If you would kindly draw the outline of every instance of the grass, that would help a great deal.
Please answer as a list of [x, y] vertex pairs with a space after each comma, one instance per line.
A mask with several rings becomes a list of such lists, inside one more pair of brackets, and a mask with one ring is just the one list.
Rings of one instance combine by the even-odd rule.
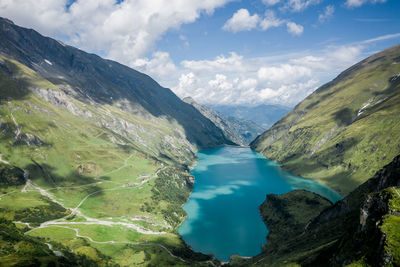
[[[374, 56], [361, 66], [356, 68], [346, 76], [341, 76], [328, 85], [317, 90], [298, 105], [288, 114], [263, 135], [253, 144], [253, 148], [264, 153], [267, 157], [282, 163], [283, 167], [301, 176], [315, 179], [337, 190], [345, 196], [400, 153], [400, 125], [398, 118], [400, 111], [398, 103], [400, 102], [400, 82], [389, 80], [400, 72], [400, 65], [391, 63], [400, 55], [400, 47], [397, 46]], [[362, 114], [357, 116], [364, 103], [371, 103], [364, 108]], [[373, 61], [383, 55], [383, 58]]]
[[[187, 174], [181, 170], [179, 166], [192, 164], [194, 147], [184, 138], [184, 130], [176, 121], [163, 117], [146, 117], [121, 108], [117, 104], [92, 106], [77, 99], [65, 96], [69, 104], [86, 113], [76, 115], [64, 105], [54, 105], [36, 93], [32, 93], [32, 88], [39, 88], [60, 91], [58, 86], [41, 77], [32, 70], [15, 61], [0, 55], [13, 74], [6, 73], [0, 68], [0, 123], [0, 148], [2, 159], [8, 161], [10, 165], [29, 172], [29, 179], [65, 207], [63, 208], [31, 186], [26, 193], [20, 192], [24, 185], [11, 184], [19, 179], [4, 180], [10, 184], [1, 187], [0, 206], [0, 217], [32, 223], [34, 227], [45, 221], [61, 218], [67, 215], [83, 200], [88, 197], [78, 209], [85, 216], [105, 220], [130, 223], [152, 231], [165, 231], [169, 233], [159, 236], [141, 234], [130, 228], [120, 226], [86, 225], [67, 224], [71, 222], [83, 222], [88, 220], [78, 214], [62, 220], [67, 227], [78, 228], [80, 234], [99, 241], [152, 242], [166, 246], [172, 249], [184, 247], [183, 243], [173, 229], [185, 218], [182, 207], [189, 194], [189, 189], [184, 188], [182, 196], [177, 197], [178, 185], [185, 185]], [[51, 226], [43, 228], [37, 228], [29, 232], [29, 236], [43, 238], [64, 252], [82, 255], [79, 259], [82, 263], [86, 258], [99, 265], [132, 262], [143, 264], [182, 265], [181, 261], [169, 255], [165, 250], [153, 245], [138, 246], [111, 244], [100, 245], [83, 238], [77, 238], [74, 230]], [[18, 129], [23, 137], [32, 136], [43, 141], [41, 145], [29, 144], [24, 140], [16, 142], [15, 133]], [[162, 178], [156, 176], [156, 171], [169, 164], [168, 173], [162, 172]], [[139, 183], [147, 178], [151, 180], [140, 186], [123, 187], [128, 183]], [[159, 196], [167, 194], [174, 191], [172, 202]], [[169, 177], [173, 177], [174, 184], [163, 186]], [[124, 124], [117, 124], [121, 118], [130, 128], [124, 129]], [[26, 224], [18, 224], [19, 228], [26, 231]], [[115, 250], [114, 247], [123, 247], [122, 251]], [[122, 255], [134, 255], [123, 259]], [[152, 189], [158, 185], [157, 193]], [[162, 184], [156, 181], [162, 179]]]

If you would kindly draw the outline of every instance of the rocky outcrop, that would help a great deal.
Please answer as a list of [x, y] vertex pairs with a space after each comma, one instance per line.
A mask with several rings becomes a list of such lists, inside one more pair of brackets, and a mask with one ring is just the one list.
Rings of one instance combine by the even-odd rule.
[[303, 266], [345, 266], [356, 262], [364, 266], [397, 266], [400, 262], [400, 252], [398, 231], [400, 224], [400, 196], [398, 192], [400, 184], [400, 154], [389, 164], [385, 166], [370, 179], [337, 203], [318, 210], [311, 205], [310, 198], [315, 198], [310, 192], [294, 191], [280, 196], [268, 196], [260, 209], [270, 231], [268, 238], [269, 243], [265, 246], [263, 253], [249, 260], [232, 262], [231, 266], [278, 266], [282, 264], [299, 264]]

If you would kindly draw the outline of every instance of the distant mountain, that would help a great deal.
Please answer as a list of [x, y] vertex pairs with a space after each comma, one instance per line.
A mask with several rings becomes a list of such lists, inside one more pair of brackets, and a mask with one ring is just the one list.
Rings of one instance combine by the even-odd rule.
[[256, 106], [232, 105], [234, 106], [226, 105], [209, 105], [210, 108], [227, 116], [231, 116], [239, 119], [252, 121], [266, 130], [267, 129], [284, 116], [291, 110], [291, 108], [278, 105], [260, 105]]
[[400, 226], [400, 155], [393, 159], [391, 163], [385, 166], [372, 177], [343, 199], [332, 205], [325, 199], [315, 194], [301, 190], [296, 190], [280, 196], [268, 195], [266, 200], [259, 208], [270, 231], [267, 238], [269, 242], [265, 245], [261, 254], [250, 259], [245, 260], [238, 258], [231, 262], [231, 266], [384, 266], [400, 266], [400, 258], [399, 232]]
[[300, 103], [289, 113], [267, 131], [258, 137], [250, 146], [255, 150], [261, 152], [269, 158], [280, 162], [284, 168], [305, 177], [310, 177], [330, 186], [343, 194], [347, 194], [385, 165], [395, 156], [400, 153], [400, 44], [374, 55], [349, 68], [332, 81], [322, 86]]
[[239, 145], [248, 145], [252, 141], [260, 134], [265, 130], [253, 122], [248, 120], [239, 119], [231, 116], [224, 115], [209, 108], [203, 105], [196, 103], [191, 97], [187, 97], [182, 100], [191, 105], [199, 111], [203, 115], [211, 120], [217, 127], [221, 129], [226, 137], [230, 140]]

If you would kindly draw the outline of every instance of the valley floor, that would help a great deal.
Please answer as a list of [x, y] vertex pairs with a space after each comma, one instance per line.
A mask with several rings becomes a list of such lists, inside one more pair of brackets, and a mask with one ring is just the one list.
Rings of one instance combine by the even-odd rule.
[[[63, 249], [67, 248], [75, 253], [82, 254], [102, 265], [114, 263], [124, 266], [148, 266], [149, 264], [190, 265], [190, 260], [175, 254], [179, 254], [179, 250], [187, 249], [174, 229], [176, 225], [167, 221], [162, 213], [155, 211], [147, 212], [143, 209], [156, 205], [152, 203], [143, 206], [144, 203], [152, 201], [152, 190], [160, 174], [171, 168], [166, 166], [156, 166], [150, 161], [144, 161], [141, 168], [137, 169], [137, 152], [125, 158], [122, 165], [96, 177], [93, 182], [81, 185], [48, 187], [39, 185], [30, 179], [28, 170], [24, 174], [27, 182], [23, 185], [9, 187], [0, 194], [0, 210], [3, 216], [13, 220], [17, 227], [25, 231], [25, 235], [42, 238], [56, 255], [63, 256]], [[59, 212], [50, 216], [37, 216], [44, 204], [56, 205]], [[19, 220], [21, 210], [30, 214]], [[204, 265], [213, 264], [205, 260]], [[160, 201], [161, 207], [166, 204]], [[40, 211], [45, 214], [49, 211]], [[136, 167], [136, 171], [131, 170]]]

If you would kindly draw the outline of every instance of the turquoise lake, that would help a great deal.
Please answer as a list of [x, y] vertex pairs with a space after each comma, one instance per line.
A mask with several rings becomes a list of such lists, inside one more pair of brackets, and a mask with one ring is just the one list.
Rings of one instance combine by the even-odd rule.
[[253, 256], [260, 253], [262, 245], [266, 243], [266, 237], [268, 230], [261, 218], [258, 209], [259, 205], [265, 200], [267, 193], [282, 194], [297, 189], [305, 189], [319, 194], [335, 202], [343, 197], [331, 189], [312, 180], [299, 177], [282, 170], [278, 164], [265, 158], [262, 154], [253, 151], [249, 148], [233, 147], [222, 147], [213, 149], [202, 150], [198, 152], [199, 162], [191, 172], [195, 177], [195, 185], [189, 201], [183, 206], [189, 216], [177, 230], [185, 241], [195, 251], [210, 254], [223, 261], [228, 261], [231, 254], [237, 254], [243, 256]]

